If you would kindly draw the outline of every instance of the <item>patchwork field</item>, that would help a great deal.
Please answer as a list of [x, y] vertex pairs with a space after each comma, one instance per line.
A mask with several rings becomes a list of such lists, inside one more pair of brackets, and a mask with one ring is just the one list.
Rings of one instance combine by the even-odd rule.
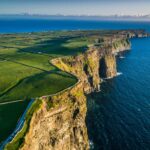
[[5, 102], [24, 99], [27, 99], [55, 93], [68, 87], [76, 82], [76, 79], [68, 74], [60, 71], [56, 68], [50, 64], [50, 59], [55, 57], [78, 53], [83, 51], [86, 46], [86, 42], [85, 38], [81, 38], [78, 34], [73, 37], [71, 33], [67, 32], [62, 32], [62, 34], [55, 32], [45, 32], [47, 33], [21, 34], [1, 35], [0, 40], [0, 103]]

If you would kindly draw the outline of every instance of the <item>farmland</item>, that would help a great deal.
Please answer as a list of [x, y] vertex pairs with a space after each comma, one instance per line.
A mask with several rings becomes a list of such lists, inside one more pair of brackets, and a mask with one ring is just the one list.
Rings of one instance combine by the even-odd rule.
[[0, 80], [0, 102], [4, 102], [17, 100], [29, 98], [33, 97], [37, 97], [50, 94], [55, 93], [75, 83], [76, 79], [67, 74], [60, 71], [49, 63], [50, 60], [55, 57], [75, 53], [74, 49], [77, 49], [77, 52], [80, 52], [82, 47], [85, 46], [86, 43], [80, 40], [70, 40], [68, 36], [63, 38], [57, 37], [60, 34], [52, 33], [35, 33], [37, 34], [7, 35], [2, 35], [0, 39]]

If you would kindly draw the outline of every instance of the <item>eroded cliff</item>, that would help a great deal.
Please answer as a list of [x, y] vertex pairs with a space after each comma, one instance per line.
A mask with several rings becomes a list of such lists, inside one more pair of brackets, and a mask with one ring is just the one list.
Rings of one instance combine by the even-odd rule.
[[99, 91], [100, 89], [100, 83], [102, 82], [102, 78], [111, 78], [115, 76], [116, 76], [117, 72], [116, 67], [116, 58], [115, 56], [118, 52], [130, 49], [130, 42], [126, 39], [120, 39], [122, 40], [117, 39], [110, 44], [112, 45], [90, 46], [88, 49], [85, 53], [75, 56], [65, 57], [52, 60], [52, 63], [60, 69], [64, 71], [68, 72], [74, 75], [81, 81], [83, 85], [83, 89], [85, 93], [89, 93], [95, 91]]
[[87, 132], [85, 123], [86, 107], [86, 98], [83, 92], [82, 83], [79, 83], [72, 88], [55, 96], [50, 97], [44, 100], [43, 99], [43, 104], [39, 111], [34, 114], [31, 121], [30, 126], [29, 132], [27, 134], [25, 138], [25, 142], [23, 145], [22, 150], [66, 150], [89, 149]]
[[[74, 56], [65, 57], [52, 60], [51, 63], [56, 66], [60, 69], [64, 71], [68, 72], [74, 75], [78, 78], [78, 83], [65, 91], [53, 96], [43, 99], [43, 102], [39, 110], [35, 112], [31, 120], [29, 130], [25, 136], [24, 141], [20, 148], [20, 149], [25, 150], [85, 150], [89, 149], [89, 144], [87, 130], [85, 122], [86, 112], [87, 111], [86, 104], [86, 99], [85, 94], [89, 93], [93, 91], [100, 91], [100, 83], [102, 82], [102, 78], [114, 77], [117, 73], [116, 66], [116, 60], [114, 52], [116, 51], [129, 49], [130, 43], [125, 39], [120, 41], [116, 40], [112, 45], [102, 46], [90, 46], [86, 52], [82, 54]], [[119, 44], [114, 43], [117, 42], [119, 42]]]

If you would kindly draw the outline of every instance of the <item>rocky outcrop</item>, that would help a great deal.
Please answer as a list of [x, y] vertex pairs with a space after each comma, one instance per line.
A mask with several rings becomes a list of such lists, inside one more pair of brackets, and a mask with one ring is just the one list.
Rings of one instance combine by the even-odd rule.
[[79, 54], [81, 55], [67, 57], [59, 58], [52, 60], [52, 63], [60, 69], [64, 71], [68, 72], [76, 76], [83, 84], [83, 88], [85, 93], [89, 93], [95, 91], [99, 91], [100, 89], [100, 83], [102, 82], [102, 78], [111, 78], [115, 76], [116, 76], [117, 72], [116, 67], [116, 59], [115, 57], [116, 53], [117, 53], [121, 51], [128, 50], [130, 47], [130, 42], [126, 39], [120, 39], [122, 40], [116, 39], [118, 40], [113, 41], [113, 43], [104, 47], [102, 46], [95, 46], [89, 47], [89, 49], [83, 54]]
[[119, 35], [120, 36], [128, 38], [136, 38], [134, 37], [138, 38], [149, 37], [150, 35], [150, 33], [148, 33], [143, 29], [139, 30], [125, 30], [118, 33]]
[[44, 100], [42, 106], [39, 111], [34, 114], [31, 121], [29, 131], [25, 138], [25, 142], [22, 148], [20, 149], [25, 150], [84, 150], [89, 149], [88, 139], [86, 125], [85, 126], [86, 104], [86, 98], [83, 92], [82, 84], [81, 82], [74, 86], [73, 88], [66, 91], [57, 95]]
[[[25, 141], [20, 149], [25, 150], [85, 150], [89, 149], [88, 135], [85, 122], [86, 112], [86, 100], [85, 93], [89, 93], [93, 91], [97, 91], [100, 90], [100, 83], [102, 82], [102, 78], [109, 77], [113, 77], [117, 74], [116, 67], [116, 60], [114, 52], [115, 51], [115, 47], [109, 45], [105, 47], [98, 47], [94, 46], [90, 47], [85, 53], [80, 55], [60, 58], [55, 59], [50, 62], [62, 70], [70, 73], [74, 75], [79, 79], [78, 83], [71, 88], [63, 92], [45, 99], [41, 107], [33, 116], [30, 123], [30, 127], [28, 132], [25, 137]], [[128, 49], [130, 45], [126, 39], [116, 46], [116, 51], [118, 52], [120, 46], [120, 50], [124, 50]]]

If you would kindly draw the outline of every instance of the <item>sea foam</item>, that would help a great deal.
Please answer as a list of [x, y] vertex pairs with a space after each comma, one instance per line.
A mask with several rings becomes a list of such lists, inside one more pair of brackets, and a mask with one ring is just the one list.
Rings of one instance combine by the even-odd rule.
[[[103, 78], [103, 82], [105, 82], [105, 80], [115, 78], [113, 77], [106, 77], [108, 78]], [[124, 73], [121, 72], [117, 72], [116, 77], [122, 75]]]
[[92, 150], [94, 149], [94, 145], [93, 141], [90, 140], [89, 142], [90, 148]]
[[126, 58], [123, 56], [118, 57], [121, 59], [122, 59]]
[[123, 74], [122, 72], [117, 72], [117, 75], [115, 76], [119, 76]]

